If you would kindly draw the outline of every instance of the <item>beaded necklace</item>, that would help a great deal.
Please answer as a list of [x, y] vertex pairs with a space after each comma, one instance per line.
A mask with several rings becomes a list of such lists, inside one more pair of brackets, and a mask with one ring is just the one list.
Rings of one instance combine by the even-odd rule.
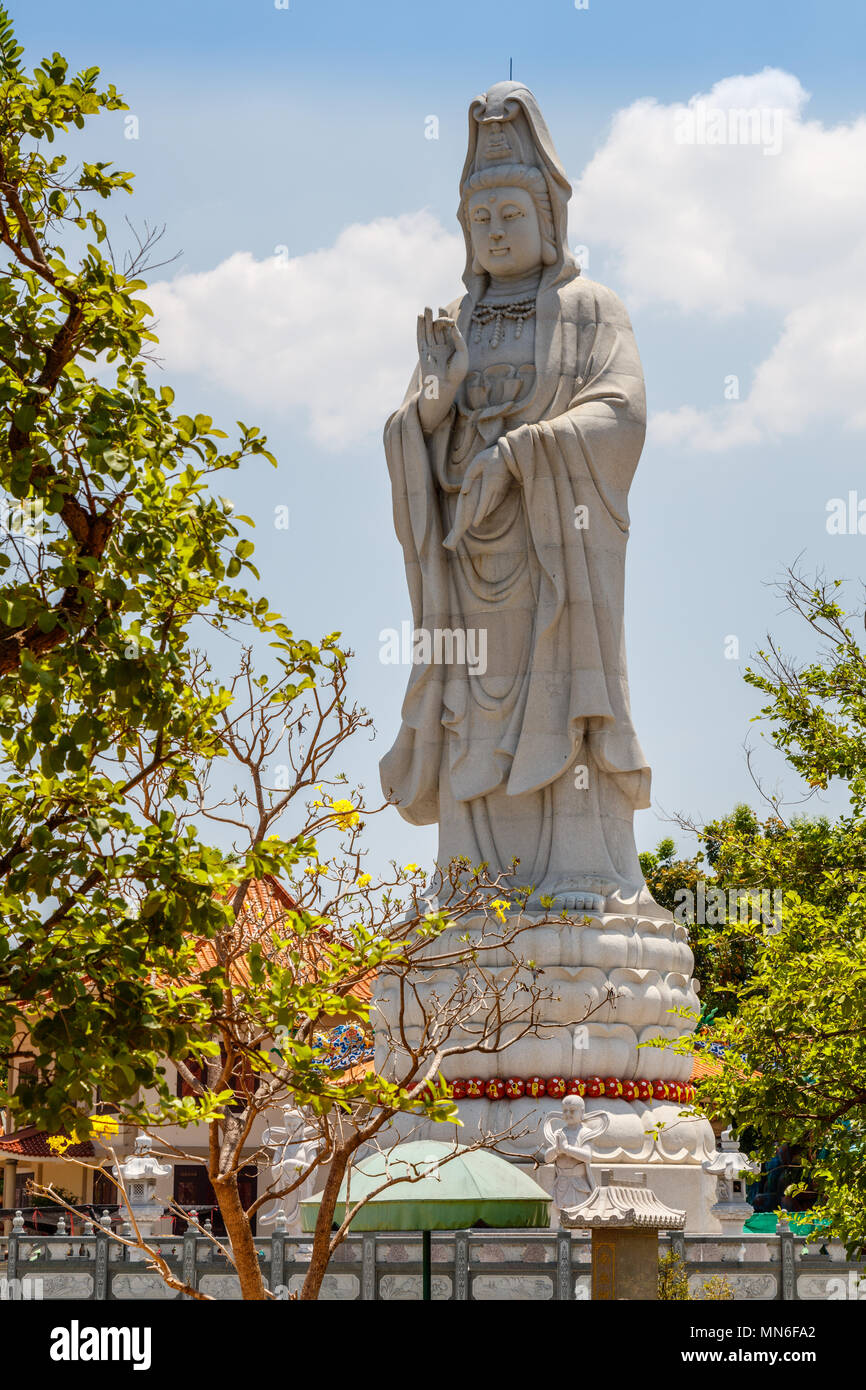
[[[504, 337], [504, 326], [507, 321], [515, 322], [515, 340], [521, 337], [524, 323], [536, 314], [536, 294], [539, 275], [535, 273], [529, 277], [523, 277], [511, 283], [491, 277], [486, 297], [474, 307], [471, 318], [476, 343], [481, 341], [483, 329], [493, 323], [493, 331], [489, 341], [490, 348], [496, 349]], [[531, 285], [532, 291], [527, 293]]]
[[534, 297], [497, 304], [480, 303], [474, 307], [471, 320], [475, 328], [474, 341], [480, 343], [482, 336], [482, 329], [493, 322], [494, 328], [488, 345], [493, 349], [498, 348], [504, 334], [504, 323], [509, 320], [515, 323], [515, 338], [519, 339], [522, 334], [523, 324], [535, 315], [536, 309], [535, 297]]

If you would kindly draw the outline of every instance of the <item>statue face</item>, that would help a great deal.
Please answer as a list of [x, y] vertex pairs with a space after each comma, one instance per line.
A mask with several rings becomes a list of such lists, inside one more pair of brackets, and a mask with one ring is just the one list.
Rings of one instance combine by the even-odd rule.
[[467, 211], [474, 257], [485, 271], [499, 277], [520, 276], [542, 267], [542, 237], [535, 205], [530, 194], [523, 188], [505, 186], [479, 191], [470, 198]]
[[563, 1105], [563, 1114], [567, 1124], [579, 1123], [582, 1120], [585, 1107], [581, 1098], [577, 1096], [570, 1096], [565, 1098]]

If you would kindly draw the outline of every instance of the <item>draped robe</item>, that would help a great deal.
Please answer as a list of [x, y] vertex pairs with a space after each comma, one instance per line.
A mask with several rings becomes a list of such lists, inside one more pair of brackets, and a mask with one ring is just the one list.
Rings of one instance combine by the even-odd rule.
[[[447, 779], [450, 805], [474, 805], [496, 793], [499, 806], [555, 786], [582, 759], [593, 767], [602, 815], [608, 791], [630, 814], [649, 803], [650, 772], [633, 727], [629, 704], [623, 623], [625, 550], [629, 526], [627, 496], [645, 434], [645, 398], [641, 366], [628, 315], [615, 293], [577, 274], [565, 279], [561, 268], [558, 280], [541, 284], [536, 305], [535, 385], [495, 442], [514, 483], [498, 508], [451, 552], [442, 545], [451, 525], [458, 479], [452, 461], [457, 407], [427, 438], [417, 412], [423, 386], [420, 366], [402, 403], [385, 427], [385, 447], [392, 487], [395, 526], [404, 554], [414, 625], [428, 632], [478, 627], [488, 616], [500, 618], [492, 677], [455, 664], [414, 664], [409, 679], [398, 738], [380, 765], [383, 790], [409, 822], [421, 825], [441, 820], [443, 779]], [[470, 292], [448, 309], [468, 340], [475, 299]], [[512, 558], [484, 580], [484, 552]]]

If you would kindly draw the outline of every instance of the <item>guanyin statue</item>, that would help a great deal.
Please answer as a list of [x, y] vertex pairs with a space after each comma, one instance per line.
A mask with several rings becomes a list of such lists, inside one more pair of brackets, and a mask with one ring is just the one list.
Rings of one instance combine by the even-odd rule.
[[[648, 1042], [689, 1032], [697, 1006], [686, 928], [651, 900], [634, 847], [633, 812], [649, 805], [650, 775], [630, 714], [623, 620], [629, 490], [645, 437], [645, 396], [641, 365], [627, 313], [615, 293], [583, 276], [567, 244], [567, 205], [571, 189], [533, 95], [518, 82], [502, 82], [472, 102], [458, 216], [466, 242], [465, 292], [435, 316], [429, 308], [418, 319], [418, 363], [404, 401], [385, 426], [385, 445], [416, 633], [474, 636], [484, 663], [432, 658], [413, 664], [396, 741], [381, 763], [382, 789], [406, 819], [415, 824], [439, 823], [439, 864], [444, 868], [458, 855], [496, 875], [520, 859], [515, 883], [534, 887], [523, 912], [532, 924], [524, 947], [552, 990], [542, 1028], [497, 1053], [466, 1060], [474, 1075], [451, 1077], [464, 1129], [524, 1125], [523, 1153], [533, 1155], [567, 1093], [584, 1097], [599, 1162], [647, 1167], [651, 1186], [675, 1207], [688, 1203], [691, 1228], [714, 1229], [699, 1163], [715, 1150], [707, 1121], [683, 1116], [692, 1058]], [[397, 1004], [383, 983], [375, 1004], [383, 1016], [394, 1016]], [[563, 920], [543, 922], [542, 897]], [[376, 1064], [389, 1065], [383, 1035]], [[588, 1008], [593, 1011], [584, 1026], [569, 1025]]]

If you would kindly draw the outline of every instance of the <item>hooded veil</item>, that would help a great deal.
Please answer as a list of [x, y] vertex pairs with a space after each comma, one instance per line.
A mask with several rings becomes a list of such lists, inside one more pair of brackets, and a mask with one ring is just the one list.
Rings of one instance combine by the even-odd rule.
[[[567, 282], [579, 274], [580, 270], [567, 244], [567, 206], [572, 194], [572, 188], [557, 155], [549, 131], [533, 94], [522, 84], [509, 81], [497, 84], [470, 104], [468, 120], [468, 147], [460, 182], [461, 200], [457, 216], [464, 234], [467, 256], [463, 279], [470, 296], [476, 301], [482, 295], [486, 278], [483, 273], [474, 271], [470, 235], [463, 194], [470, 177], [484, 169], [492, 170], [507, 163], [539, 169], [545, 179], [554, 223], [556, 258], [543, 277], [546, 284]], [[491, 127], [499, 127], [497, 137], [485, 138]]]
[[[645, 433], [643, 373], [628, 317], [616, 295], [581, 275], [567, 244], [567, 207], [571, 189], [533, 95], [519, 83], [505, 81], [472, 103], [458, 217], [466, 240], [465, 294], [448, 308], [466, 340], [489, 279], [474, 260], [466, 207], [466, 189], [517, 171], [526, 179], [542, 174], [548, 197], [538, 199], [545, 255], [535, 302], [534, 368], [525, 368], [523, 394], [505, 404], [475, 399], [470, 379], [442, 424], [425, 437], [417, 409], [424, 383], [419, 366], [400, 408], [387, 421], [384, 440], [392, 487], [395, 526], [403, 551], [416, 631], [489, 631], [492, 668], [484, 674], [456, 664], [428, 662], [412, 665], [397, 740], [381, 762], [382, 789], [405, 818], [416, 825], [440, 821], [440, 864], [456, 852], [503, 869], [511, 859], [508, 821], [539, 824], [526, 871], [545, 884], [567, 871], [597, 871], [598, 853], [574, 843], [570, 865], [555, 832], [557, 816], [570, 814], [574, 766], [587, 763], [594, 777], [592, 815], [608, 829], [616, 884], [634, 889], [641, 881], [630, 822], [635, 809], [649, 804], [650, 773], [634, 730], [629, 705], [623, 624], [627, 497]], [[507, 497], [484, 526], [462, 538], [454, 551], [445, 548], [462, 475], [475, 452], [495, 445], [513, 480]]]

